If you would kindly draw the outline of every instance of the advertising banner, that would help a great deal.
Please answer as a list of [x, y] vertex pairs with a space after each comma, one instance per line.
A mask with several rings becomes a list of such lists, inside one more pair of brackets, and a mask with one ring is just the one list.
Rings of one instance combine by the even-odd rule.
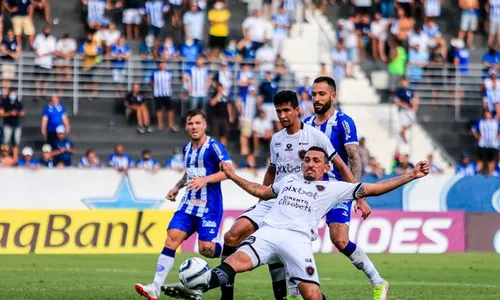
[[500, 253], [500, 214], [486, 213], [484, 214], [467, 214], [466, 218], [467, 228], [466, 232], [467, 242], [467, 251], [484, 251]]

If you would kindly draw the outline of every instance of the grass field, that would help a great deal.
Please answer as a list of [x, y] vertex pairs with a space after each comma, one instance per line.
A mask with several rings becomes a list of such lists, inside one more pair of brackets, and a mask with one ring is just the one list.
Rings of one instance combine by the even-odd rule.
[[[87, 299], [141, 299], [135, 292], [133, 287], [136, 282], [146, 283], [151, 282], [156, 263], [157, 255], [1, 255], [0, 260], [0, 272], [1, 276], [0, 299], [4, 300], [11, 299], [33, 300], [48, 299], [70, 299], [74, 300]], [[500, 255], [475, 253], [465, 254], [419, 255], [396, 255], [392, 254], [370, 255], [380, 272], [390, 283], [390, 299], [476, 299], [500, 299]], [[321, 281], [321, 286], [328, 299], [371, 299], [371, 285], [361, 272], [357, 270], [340, 254], [316, 255]], [[237, 275], [236, 299], [273, 300], [267, 267], [262, 267], [249, 273]], [[176, 265], [167, 282], [176, 282], [178, 265], [190, 255], [183, 254], [177, 256]], [[219, 291], [215, 290], [206, 294], [205, 300], [219, 300]], [[216, 266], [219, 261], [213, 260], [210, 265]]]

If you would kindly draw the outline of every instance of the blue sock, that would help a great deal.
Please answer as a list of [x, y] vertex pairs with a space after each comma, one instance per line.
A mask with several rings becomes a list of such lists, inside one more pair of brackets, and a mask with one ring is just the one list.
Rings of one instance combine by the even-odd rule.
[[215, 242], [215, 249], [214, 258], [217, 258], [221, 256], [222, 250], [222, 246], [219, 242]]
[[350, 241], [349, 242], [345, 248], [340, 251], [342, 253], [346, 256], [349, 257], [356, 249], [356, 244]]
[[170, 249], [166, 247], [164, 247], [161, 253], [163, 255], [170, 257], [175, 258], [175, 255], [176, 251], [172, 249]]

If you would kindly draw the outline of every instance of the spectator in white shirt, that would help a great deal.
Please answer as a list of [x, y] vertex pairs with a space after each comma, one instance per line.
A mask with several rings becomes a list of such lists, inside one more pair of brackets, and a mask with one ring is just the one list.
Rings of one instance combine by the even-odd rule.
[[56, 78], [56, 86], [60, 93], [62, 93], [61, 80], [64, 74], [65, 81], [71, 80], [72, 66], [72, 59], [75, 54], [77, 49], [77, 45], [75, 40], [67, 33], [57, 42], [55, 53], [56, 58], [55, 62]]
[[117, 30], [115, 23], [110, 23], [107, 27], [100, 30], [95, 34], [95, 37], [100, 41], [103, 48], [105, 54], [108, 55], [110, 54], [111, 47], [117, 43], [121, 35], [121, 31]]
[[185, 35], [190, 37], [194, 39], [195, 43], [200, 43], [203, 39], [203, 32], [205, 24], [205, 15], [203, 11], [200, 11], [196, 3], [192, 3], [189, 11], [184, 14], [183, 20]]
[[381, 14], [377, 12], [374, 17], [370, 25], [370, 31], [369, 35], [371, 40], [371, 46], [373, 58], [376, 60], [380, 59], [385, 62], [385, 58], [386, 60], [384, 47], [387, 40], [387, 24], [386, 20], [383, 20]]
[[263, 110], [258, 110], [258, 117], [253, 120], [252, 125], [253, 134], [254, 148], [254, 153], [257, 157], [259, 155], [260, 147], [260, 143], [269, 143], [271, 140], [273, 133], [274, 135], [273, 129], [273, 125], [272, 121], [268, 118]]
[[262, 47], [263, 43], [266, 38], [267, 24], [266, 20], [262, 17], [259, 10], [254, 10], [253, 14], [245, 19], [242, 25], [242, 32], [245, 38], [252, 41], [252, 47], [255, 51], [261, 47]]
[[430, 40], [426, 33], [422, 30], [422, 25], [418, 23], [415, 27], [414, 31], [410, 32], [409, 35], [409, 45], [412, 46], [419, 45], [419, 51], [425, 52], [428, 53], [428, 48]]
[[259, 71], [263, 74], [268, 71], [273, 72], [275, 68], [276, 57], [276, 53], [272, 46], [270, 45], [270, 41], [268, 40], [264, 40], [263, 46], [259, 48], [256, 52], [255, 64], [259, 67]]
[[44, 27], [43, 32], [37, 35], [33, 44], [33, 49], [35, 56], [35, 69], [34, 74], [35, 80], [36, 94], [35, 99], [38, 100], [42, 96], [47, 96], [48, 80], [50, 76], [53, 65], [53, 56], [56, 50], [56, 39], [51, 35], [51, 31], [50, 27]]
[[351, 77], [353, 75], [354, 65], [359, 62], [359, 51], [357, 43], [357, 36], [355, 30], [354, 22], [354, 18], [351, 17], [347, 20], [338, 20], [338, 31], [340, 31], [340, 37], [342, 37], [344, 41], [345, 50], [347, 55], [347, 66], [346, 73], [347, 77]]

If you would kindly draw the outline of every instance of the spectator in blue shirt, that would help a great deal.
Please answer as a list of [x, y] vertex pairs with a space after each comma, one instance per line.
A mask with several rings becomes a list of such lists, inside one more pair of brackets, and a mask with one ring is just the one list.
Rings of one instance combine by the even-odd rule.
[[454, 48], [453, 53], [454, 60], [453, 61], [456, 66], [458, 66], [461, 74], [468, 74], [469, 56], [469, 52], [465, 46], [465, 44], [463, 40], [457, 39], [453, 39], [451, 42], [452, 47]]
[[23, 158], [18, 161], [17, 166], [32, 169], [36, 169], [41, 167], [41, 165], [39, 161], [35, 159], [33, 159], [33, 149], [30, 147], [24, 147], [22, 151], [22, 154]]
[[488, 51], [482, 56], [482, 62], [484, 67], [483, 70], [483, 76], [486, 77], [488, 76], [488, 71], [491, 69], [495, 69], [497, 68], [499, 63], [500, 63], [500, 54], [496, 51], [495, 47], [489, 47]]
[[253, 63], [256, 57], [256, 51], [251, 40], [245, 38], [239, 42], [237, 47], [239, 52], [242, 57], [243, 61], [250, 63]]
[[300, 86], [297, 90], [297, 95], [301, 96], [304, 91], [308, 93], [310, 95], [312, 95], [312, 87], [310, 83], [310, 78], [307, 76], [305, 76], [303, 80], [303, 85]]
[[134, 167], [134, 162], [132, 158], [128, 155], [124, 153], [124, 150], [123, 145], [119, 144], [118, 143], [115, 147], [115, 152], [110, 155], [109, 158], [109, 166], [112, 167], [118, 171], [125, 174], [129, 168]]
[[56, 166], [52, 157], [52, 148], [50, 144], [44, 144], [42, 148], [42, 157], [40, 161], [40, 164], [44, 167], [51, 168], [55, 168]]
[[228, 62], [230, 68], [232, 68], [236, 62], [240, 62], [242, 58], [238, 50], [237, 44], [236, 40], [233, 39], [229, 41], [228, 45], [221, 55], [223, 59]]
[[112, 67], [113, 77], [114, 82], [118, 83], [117, 89], [121, 93], [123, 89], [121, 85], [125, 80], [125, 76], [126, 72], [125, 68], [128, 60], [131, 54], [130, 47], [125, 43], [125, 39], [122, 35], [118, 40], [117, 44], [113, 45], [111, 48]]
[[137, 168], [143, 169], [154, 172], [158, 171], [160, 169], [160, 165], [156, 160], [152, 158], [152, 155], [150, 150], [144, 149], [146, 150], [143, 150], [141, 155], [141, 159], [137, 160], [136, 165]]
[[52, 96], [49, 104], [45, 108], [43, 112], [42, 120], [41, 125], [41, 134], [46, 138], [47, 142], [53, 146], [53, 144], [57, 139], [56, 128], [61, 125], [64, 125], [66, 134], [70, 134], [70, 123], [64, 105], [60, 104], [58, 96]]
[[56, 129], [57, 139], [54, 143], [52, 154], [55, 163], [57, 167], [67, 167], [71, 166], [72, 162], [72, 155], [74, 152], [74, 146], [72, 142], [66, 138], [66, 130], [64, 125], [59, 125]]
[[161, 46], [159, 40], [155, 40], [154, 36], [148, 35], [145, 39], [144, 43], [141, 44], [139, 50], [140, 56], [142, 60], [141, 61], [142, 67], [144, 71], [144, 84], [149, 84], [151, 80], [151, 76], [154, 70], [156, 70], [156, 60], [159, 59], [159, 55]]
[[201, 46], [200, 45], [195, 43], [193, 39], [191, 37], [187, 37], [185, 42], [180, 48], [180, 52], [181, 58], [184, 62], [184, 67], [187, 68], [194, 66], [197, 58], [202, 52]]
[[474, 176], [477, 172], [477, 168], [476, 164], [470, 161], [469, 154], [466, 152], [462, 152], [461, 155], [460, 162], [457, 164], [455, 172], [457, 175], [470, 176]]
[[91, 149], [89, 149], [88, 151], [87, 149], [85, 156], [82, 157], [78, 165], [79, 168], [94, 169], [101, 168], [102, 164], [96, 154], [95, 150]]
[[179, 171], [184, 171], [185, 169], [185, 165], [183, 151], [178, 147], [173, 150], [174, 155], [168, 159], [165, 165], [165, 167], [171, 169]]

